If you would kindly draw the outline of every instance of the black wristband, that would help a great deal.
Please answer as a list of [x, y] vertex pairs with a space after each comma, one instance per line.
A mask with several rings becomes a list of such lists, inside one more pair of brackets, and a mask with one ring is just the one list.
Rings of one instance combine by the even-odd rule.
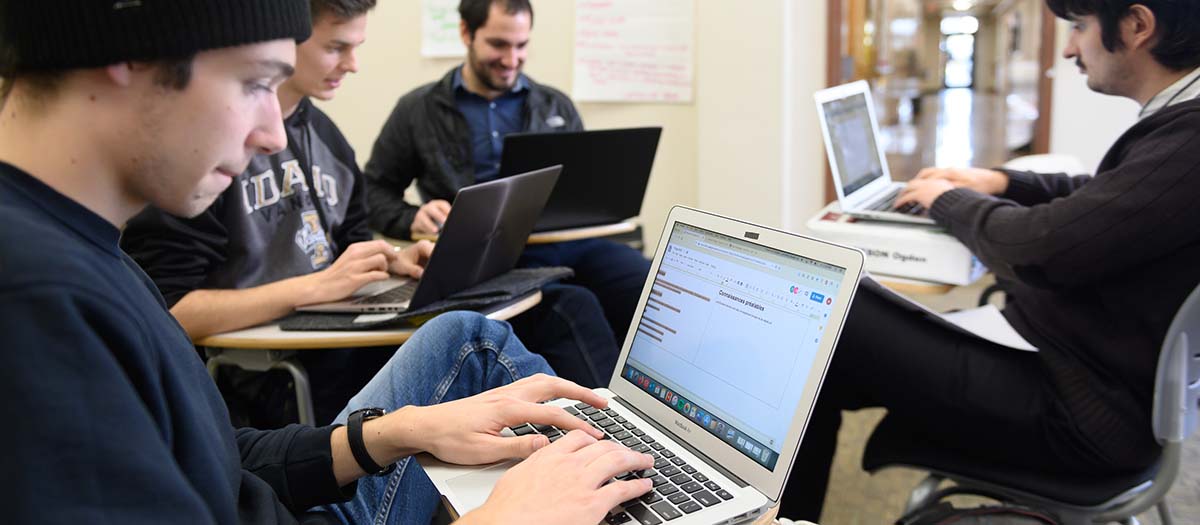
[[369, 475], [386, 475], [394, 468], [394, 464], [384, 467], [377, 464], [371, 457], [367, 450], [363, 437], [363, 423], [381, 416], [387, 413], [381, 408], [365, 408], [354, 411], [349, 415], [347, 423], [347, 430], [348, 444], [355, 459], [361, 469]]

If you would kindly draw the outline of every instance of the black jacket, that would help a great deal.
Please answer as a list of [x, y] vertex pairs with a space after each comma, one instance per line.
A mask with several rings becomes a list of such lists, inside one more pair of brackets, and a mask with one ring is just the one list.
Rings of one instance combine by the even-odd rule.
[[[449, 71], [441, 80], [421, 86], [399, 99], [375, 143], [365, 169], [369, 189], [370, 223], [372, 228], [392, 238], [411, 239], [411, 226], [419, 207], [404, 202], [404, 192], [415, 179], [422, 200], [442, 199], [452, 201], [458, 190], [475, 183], [469, 124], [456, 106], [453, 88], [454, 73], [461, 65]], [[523, 130], [528, 132], [583, 131], [583, 123], [575, 107], [567, 96], [554, 88], [539, 84], [526, 77], [529, 91], [523, 113]]]
[[1107, 456], [1136, 464], [1148, 464], [1158, 453], [1150, 432], [1150, 412], [1158, 352], [1175, 311], [1200, 280], [1200, 132], [1200, 99], [1176, 104], [1140, 121], [1124, 133], [1110, 149], [1093, 178], [1011, 172], [1008, 190], [1000, 199], [964, 189], [949, 191], [935, 201], [930, 213], [1001, 278], [1010, 300], [1004, 314], [1018, 332], [1041, 350], [1038, 355], [1054, 378], [1058, 392], [1078, 424]]
[[180, 219], [150, 207], [128, 223], [120, 245], [150, 275], [170, 306], [195, 289], [244, 289], [326, 269], [349, 244], [373, 238], [367, 225], [365, 185], [352, 148], [331, 120], [307, 99], [303, 99], [295, 112], [284, 121], [289, 147], [276, 155], [258, 155], [209, 209], [193, 219]]
[[275, 431], [232, 429], [225, 404], [188, 338], [144, 273], [118, 247], [118, 228], [16, 168], [0, 163], [0, 330], [6, 338], [0, 356], [0, 416], [15, 425], [0, 436], [0, 448], [6, 451], [0, 469], [5, 482], [5, 521], [15, 523], [295, 523], [294, 515], [312, 506], [346, 500], [355, 491], [356, 483], [340, 489], [333, 474], [330, 441], [332, 427], [316, 428], [294, 425]]

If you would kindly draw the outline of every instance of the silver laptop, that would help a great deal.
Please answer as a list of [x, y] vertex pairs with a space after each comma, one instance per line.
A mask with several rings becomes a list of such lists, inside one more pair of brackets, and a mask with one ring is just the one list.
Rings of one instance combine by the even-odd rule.
[[[595, 390], [611, 402], [605, 411], [563, 398], [549, 402], [605, 431], [608, 438], [657, 458], [653, 471], [627, 475], [651, 476], [655, 489], [610, 511], [606, 523], [678, 524], [738, 523], [752, 520], [779, 501], [861, 274], [864, 258], [858, 250], [677, 206], [671, 212], [609, 387]], [[483, 504], [496, 481], [514, 462], [478, 467], [449, 466], [424, 453], [417, 459], [456, 513], [464, 514]], [[562, 433], [553, 427], [523, 425], [503, 431], [507, 434], [544, 433], [556, 441]]]
[[896, 210], [894, 202], [906, 183], [894, 181], [890, 175], [885, 155], [880, 143], [875, 108], [868, 83], [863, 80], [818, 91], [814, 96], [834, 183], [843, 212], [855, 217], [873, 220], [931, 225], [935, 223], [923, 208], [911, 206]]
[[396, 277], [371, 283], [361, 288], [345, 300], [302, 307], [298, 311], [345, 313], [392, 313], [418, 309], [509, 271], [514, 267], [538, 218], [554, 187], [562, 169], [560, 165], [467, 187], [458, 192], [422, 278], [418, 280]]

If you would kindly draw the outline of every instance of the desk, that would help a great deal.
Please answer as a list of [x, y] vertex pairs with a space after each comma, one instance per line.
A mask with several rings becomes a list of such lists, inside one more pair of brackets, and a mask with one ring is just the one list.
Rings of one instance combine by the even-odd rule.
[[900, 294], [944, 295], [957, 287], [950, 284], [930, 282], [885, 275], [872, 275], [881, 284]]
[[[252, 371], [263, 372], [274, 369], [282, 369], [291, 374], [295, 386], [300, 424], [315, 424], [308, 376], [302, 365], [294, 358], [297, 351], [304, 350], [401, 345], [415, 332], [415, 328], [358, 331], [282, 331], [277, 322], [264, 325], [215, 335], [194, 342], [197, 347], [204, 348], [208, 359], [207, 368], [214, 380], [219, 367], [229, 365]], [[490, 319], [507, 320], [530, 309], [542, 300], [540, 289], [506, 303], [480, 311]]]
[[[622, 234], [635, 231], [637, 227], [636, 223], [629, 221], [623, 221], [618, 223], [587, 227], [534, 233], [529, 236], [527, 243], [531, 245], [563, 242]], [[413, 240], [428, 240], [437, 242], [437, 234], [413, 234]]]

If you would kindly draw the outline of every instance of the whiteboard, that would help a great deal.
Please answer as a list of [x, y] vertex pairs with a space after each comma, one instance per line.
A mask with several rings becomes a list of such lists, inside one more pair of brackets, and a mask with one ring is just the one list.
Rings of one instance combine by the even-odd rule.
[[422, 35], [421, 50], [421, 56], [430, 58], [453, 57], [458, 58], [464, 56], [465, 50], [460, 37], [459, 26], [460, 19], [457, 8], [460, 0], [422, 0], [422, 14], [421, 31]]
[[694, 54], [694, 0], [576, 0], [573, 97], [579, 101], [618, 102], [656, 102], [689, 103], [693, 100]]

